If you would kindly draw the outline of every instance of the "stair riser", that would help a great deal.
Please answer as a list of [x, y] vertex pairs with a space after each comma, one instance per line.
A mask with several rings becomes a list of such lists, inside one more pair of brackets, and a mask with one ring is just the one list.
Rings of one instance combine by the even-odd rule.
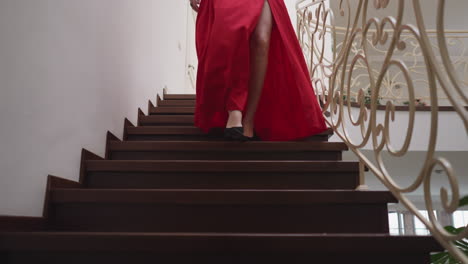
[[[154, 141], [163, 140], [196, 140], [200, 141], [207, 140], [212, 140], [214, 137], [218, 140], [224, 140], [223, 136], [224, 132], [223, 127], [211, 129], [209, 133], [203, 133], [199, 128], [192, 126], [187, 127], [177, 126], [155, 126], [151, 127], [147, 126], [142, 126], [140, 127], [127, 127], [126, 130], [128, 137], [130, 137], [130, 140], [156, 140]], [[328, 141], [328, 137], [332, 135], [332, 131], [329, 129], [323, 133], [309, 137], [309, 138], [298, 140], [296, 141]]]
[[352, 204], [344, 205], [338, 204], [324, 205], [320, 204], [304, 205], [224, 205], [208, 204], [194, 205], [172, 204], [153, 204], [109, 203], [98, 204], [92, 203], [66, 203], [54, 205], [51, 217], [51, 229], [65, 231], [133, 232], [243, 232], [266, 233], [388, 233], [388, 225], [387, 206], [383, 204]]
[[184, 173], [180, 172], [152, 173], [130, 172], [89, 172], [87, 178], [87, 186], [91, 188], [108, 189], [149, 189], [153, 188], [158, 189], [331, 189], [354, 190], [358, 185], [358, 172], [328, 172], [282, 173], [231, 173], [227, 172], [219, 173]]
[[182, 115], [193, 115], [194, 113], [193, 111], [189, 111], [173, 112], [165, 111], [166, 108], [170, 108], [168, 107], [161, 107], [157, 110], [159, 111], [153, 111], [148, 114], [156, 116], [161, 115], [171, 115], [175, 116]]
[[[217, 135], [216, 136], [202, 135], [148, 135], [128, 134], [128, 140], [135, 141], [224, 141], [224, 138]], [[314, 136], [309, 138], [301, 141], [319, 141], [328, 142], [328, 136], [317, 135], [319, 136]]]
[[149, 114], [152, 115], [161, 115], [159, 114], [168, 115], [194, 115], [195, 111], [195, 107], [182, 107], [178, 106], [172, 107], [164, 106], [166, 107], [154, 107], [149, 109]]
[[354, 191], [359, 182], [358, 164], [354, 162], [330, 162], [341, 160], [345, 145], [332, 143], [308, 143], [302, 141], [326, 141], [334, 133], [330, 128], [322, 134], [294, 143], [279, 144], [265, 143], [211, 142], [206, 141], [223, 141], [223, 127], [212, 130], [208, 136], [194, 126], [195, 95], [166, 95], [163, 102], [158, 95], [156, 108], [150, 100], [148, 104], [148, 116], [139, 108], [137, 128], [127, 118], [124, 123], [124, 140], [153, 142], [124, 142], [108, 131], [105, 159], [83, 149], [79, 183], [54, 180], [48, 183], [44, 219], [40, 223], [38, 232], [32, 232], [16, 221], [14, 227], [25, 232], [12, 233], [10, 229], [0, 235], [0, 263], [65, 263], [69, 264], [118, 263], [201, 263], [205, 264], [318, 263], [336, 264], [351, 263], [378, 264], [409, 263], [415, 264], [429, 263], [429, 253], [444, 250], [431, 238], [389, 236], [387, 204], [398, 202], [389, 192]]
[[158, 103], [158, 107], [195, 107], [195, 103], [196, 104], [194, 100], [163, 100]]
[[156, 125], [165, 126], [194, 126], [194, 119], [193, 115], [160, 115], [156, 116], [152, 115], [154, 116], [141, 116], [139, 117], [139, 121], [141, 126], [152, 126]]
[[191, 95], [193, 94], [166, 94], [163, 96], [163, 100], [183, 100], [192, 101], [196, 100], [196, 96], [195, 94]]
[[192, 121], [178, 120], [170, 121], [172, 120], [167, 121], [163, 120], [151, 120], [145, 121], [147, 120], [140, 122], [140, 126], [193, 126], [194, 124], [194, 122]]
[[425, 264], [430, 263], [430, 258], [428, 253], [401, 254], [360, 252], [346, 253], [339, 252], [326, 254], [322, 253], [305, 254], [301, 253], [280, 254], [276, 254], [272, 252], [263, 254], [241, 253], [224, 253], [219, 252], [204, 254], [195, 254], [140, 252], [88, 252], [17, 252], [11, 253], [8, 257], [8, 261], [1, 263], [18, 264], [45, 263], [52, 264], [101, 264], [105, 263], [134, 264], [150, 264], [159, 263], [184, 264], [188, 263], [219, 264], [257, 264], [261, 263], [278, 264], [283, 264], [287, 263], [296, 264], [312, 264], [316, 263], [339, 264], [348, 263], [371, 264], [377, 263], [382, 264], [408, 263], [415, 264]]
[[217, 152], [192, 152], [185, 151], [143, 152], [131, 151], [121, 152], [115, 151], [111, 153], [110, 159], [115, 160], [332, 160], [337, 161], [342, 159], [342, 155], [341, 151], [311, 152], [282, 152], [229, 152], [225, 151]]

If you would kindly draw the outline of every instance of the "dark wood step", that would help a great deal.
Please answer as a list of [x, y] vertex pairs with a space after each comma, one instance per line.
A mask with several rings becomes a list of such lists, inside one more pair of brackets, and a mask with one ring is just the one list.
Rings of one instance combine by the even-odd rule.
[[51, 202], [56, 204], [73, 203], [118, 203], [141, 204], [204, 205], [208, 204], [213, 205], [253, 205], [257, 206], [274, 205], [296, 205], [329, 204], [353, 205], [357, 203], [362, 204], [384, 204], [397, 202], [396, 198], [388, 191], [368, 191], [346, 190], [265, 190], [243, 189], [150, 189], [143, 190], [125, 189], [104, 190], [102, 189], [70, 189], [53, 189], [51, 195]]
[[359, 172], [291, 172], [287, 173], [277, 172], [245, 172], [241, 173], [231, 172], [224, 172], [222, 173], [212, 172], [124, 172], [90, 172], [87, 174], [86, 185], [90, 188], [106, 188], [121, 189], [130, 188], [137, 189], [160, 188], [184, 188], [188, 189], [195, 188], [203, 188], [207, 189], [226, 188], [243, 189], [247, 188], [258, 189], [345, 189], [353, 190], [357, 188], [359, 184]]
[[228, 234], [218, 233], [214, 234], [192, 233], [65, 233], [45, 232], [43, 233], [8, 233], [0, 234], [0, 251], [10, 251], [4, 263], [12, 264], [35, 263], [67, 264], [124, 263], [132, 264], [167, 263], [225, 263], [229, 264], [240, 263], [314, 263], [341, 264], [345, 263], [384, 264], [404, 263], [421, 264], [429, 264], [429, 252], [441, 251], [441, 247], [432, 237], [396, 236], [369, 234]]
[[35, 217], [13, 216], [8, 216], [0, 215], [0, 232], [7, 231], [35, 231], [42, 230], [45, 224], [45, 219], [41, 217]]
[[181, 114], [185, 115], [190, 114], [194, 114], [195, 110], [195, 108], [193, 107], [171, 107], [167, 106], [169, 107], [150, 107], [149, 112], [150, 115], [156, 115], [160, 114], [171, 115], [177, 115]]
[[137, 127], [127, 127], [127, 133], [128, 137], [127, 140], [136, 141], [160, 141], [187, 140], [191, 141], [198, 140], [224, 140], [220, 132], [217, 133], [205, 134], [198, 128], [193, 126], [141, 126]]
[[409, 253], [403, 254], [396, 252], [394, 256], [387, 253], [376, 253], [372, 252], [350, 253], [344, 255], [339, 252], [333, 253], [284, 253], [225, 253], [221, 252], [205, 253], [155, 253], [146, 251], [142, 252], [137, 251], [133, 252], [111, 251], [99, 252], [93, 251], [63, 252], [26, 251], [16, 252], [6, 254], [5, 260], [0, 263], [13, 264], [27, 264], [36, 263], [59, 264], [100, 264], [107, 263], [130, 264], [153, 264], [155, 263], [184, 264], [188, 263], [193, 264], [256, 264], [260, 263], [277, 264], [305, 264], [316, 263], [339, 264], [348, 263], [371, 264], [375, 264], [377, 259], [379, 264], [393, 264], [397, 263], [426, 264], [430, 263], [429, 257], [429, 253]]
[[[224, 141], [223, 134], [223, 129], [214, 129], [208, 134], [203, 133], [199, 128], [192, 126], [141, 126], [137, 127], [128, 127], [127, 130], [128, 140], [137, 141], [146, 141], [150, 140], [159, 141], [175, 141], [182, 140], [193, 141], [206, 140], [210, 141], [214, 140], [219, 141], [219, 140]], [[328, 138], [333, 135], [333, 130], [329, 129], [324, 132], [305, 139], [305, 141], [328, 141]]]
[[194, 116], [192, 115], [164, 115], [159, 115], [139, 116], [139, 124], [142, 126], [152, 126], [156, 125], [175, 126], [179, 125], [182, 126], [193, 126], [194, 124]]
[[160, 188], [205, 188], [209, 189], [224, 188], [289, 189], [355, 189], [359, 183], [359, 166], [358, 162], [330, 161], [220, 161], [208, 160], [180, 161], [118, 160], [91, 160], [85, 162], [86, 174], [85, 186], [96, 188], [133, 188], [137, 189]]
[[192, 173], [197, 172], [215, 172], [219, 173], [228, 172], [268, 172], [272, 173], [277, 172], [289, 173], [300, 172], [354, 172], [359, 171], [359, 163], [351, 161], [229, 161], [207, 160], [182, 161], [178, 160], [163, 161], [141, 160], [86, 160], [86, 168], [88, 172], [120, 172], [124, 171], [135, 172], [188, 172]]
[[128, 127], [128, 132], [127, 132], [129, 136], [134, 135], [180, 135], [184, 136], [195, 135], [204, 135], [200, 129], [194, 126], [145, 126], [141, 127]]
[[194, 100], [196, 99], [196, 95], [194, 94], [164, 94], [163, 97], [164, 100]]
[[196, 103], [195, 100], [161, 100], [157, 102], [157, 106], [160, 107], [195, 107]]
[[251, 233], [129, 233], [75, 232], [9, 232], [0, 234], [0, 250], [36, 250], [41, 251], [48, 250], [67, 251], [74, 252], [83, 250], [82, 246], [86, 246], [86, 250], [107, 251], [111, 250], [120, 251], [178, 252], [236, 252], [240, 251], [249, 252], [326, 252], [330, 253], [373, 252], [387, 253], [394, 252], [406, 253], [429, 252], [443, 250], [433, 237], [423, 236], [393, 236], [382, 234], [277, 234]]
[[[49, 229], [53, 230], [72, 231], [135, 232], [249, 232], [272, 233], [388, 233], [388, 220], [387, 203], [396, 201], [389, 192], [366, 192], [343, 190], [338, 191], [308, 190], [156, 190], [107, 190], [85, 189], [56, 189], [51, 192], [51, 216]], [[320, 211], [320, 217], [316, 216]]]
[[109, 159], [118, 160], [224, 160], [341, 160], [342, 152], [348, 149], [345, 143], [331, 142], [245, 142], [245, 143], [221, 141], [217, 142], [199, 141], [179, 141], [165, 142], [143, 141], [112, 141], [109, 145], [110, 154]]

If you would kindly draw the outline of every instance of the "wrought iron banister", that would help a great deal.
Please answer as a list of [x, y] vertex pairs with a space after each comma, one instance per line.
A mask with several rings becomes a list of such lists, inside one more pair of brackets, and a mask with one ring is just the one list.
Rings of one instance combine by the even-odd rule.
[[[434, 237], [455, 257], [464, 263], [468, 263], [468, 257], [454, 245], [453, 241], [468, 238], [468, 228], [456, 236], [447, 232], [437, 219], [433, 212], [433, 196], [431, 192], [431, 181], [433, 169], [438, 166], [446, 173], [449, 186], [440, 188], [440, 198], [444, 210], [449, 214], [457, 210], [460, 197], [458, 178], [450, 162], [445, 158], [436, 156], [439, 114], [439, 105], [450, 106], [454, 108], [458, 120], [463, 123], [465, 135], [468, 136], [468, 62], [467, 58], [468, 30], [446, 30], [444, 17], [446, 1], [437, 0], [437, 14], [434, 18], [435, 30], [427, 30], [420, 0], [298, 0], [296, 4], [297, 12], [297, 33], [309, 67], [310, 74], [318, 99], [322, 101], [324, 113], [329, 113], [327, 119], [328, 124], [335, 132], [384, 185], [429, 229]], [[410, 151], [409, 147], [415, 136], [416, 107], [420, 104], [421, 98], [425, 98], [430, 109], [430, 128], [425, 157], [418, 174], [409, 186], [400, 186], [387, 167], [382, 155], [389, 155], [393, 157], [403, 157]], [[400, 147], [396, 147], [391, 140], [392, 131], [390, 127], [396, 118], [395, 106], [403, 103], [408, 106], [406, 135]], [[419, 188], [423, 188], [426, 206], [430, 219], [425, 218], [407, 196]], [[390, 96], [395, 89], [405, 91], [403, 99]], [[364, 154], [363, 148], [372, 145], [372, 159]], [[385, 105], [385, 110], [381, 111], [383, 118], [379, 120], [377, 110], [379, 104]], [[406, 21], [404, 12], [411, 12], [412, 21]], [[356, 114], [351, 106], [352, 101], [359, 106]], [[381, 17], [368, 15], [378, 11]], [[428, 93], [421, 96], [421, 86]], [[353, 138], [350, 134], [352, 129], [357, 130]], [[464, 44], [455, 47], [455, 42]]]

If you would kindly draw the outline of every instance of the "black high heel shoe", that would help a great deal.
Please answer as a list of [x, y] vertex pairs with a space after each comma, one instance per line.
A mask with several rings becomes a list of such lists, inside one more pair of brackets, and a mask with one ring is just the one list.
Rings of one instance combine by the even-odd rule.
[[241, 140], [245, 142], [248, 141], [261, 141], [259, 137], [256, 135], [255, 135], [252, 137], [248, 137], [243, 135], [241, 139]]
[[225, 128], [224, 133], [224, 138], [228, 140], [243, 140], [241, 139], [246, 136], [243, 135], [244, 132], [243, 127], [233, 127], [231, 128]]

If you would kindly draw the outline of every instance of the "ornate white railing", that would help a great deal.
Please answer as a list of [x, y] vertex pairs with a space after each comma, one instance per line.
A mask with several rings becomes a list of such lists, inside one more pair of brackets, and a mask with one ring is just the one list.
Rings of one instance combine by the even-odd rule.
[[[466, 49], [465, 45], [468, 40], [468, 31], [446, 31], [444, 14], [446, 5], [445, 0], [437, 0], [436, 15], [425, 17], [420, 0], [298, 0], [296, 5], [298, 20], [298, 37], [308, 64], [312, 81], [318, 97], [322, 101], [329, 125], [335, 132], [373, 173], [398, 199], [407, 208], [426, 225], [436, 239], [455, 257], [464, 263], [468, 263], [468, 258], [452, 242], [468, 237], [468, 229], [457, 235], [449, 234], [438, 221], [433, 212], [434, 204], [431, 189], [431, 179], [435, 166], [443, 169], [448, 178], [450, 192], [444, 187], [440, 188], [440, 199], [444, 210], [450, 214], [457, 210], [460, 197], [458, 179], [450, 162], [446, 159], [435, 155], [438, 131], [439, 109], [440, 104], [453, 107], [464, 126], [465, 133], [468, 137], [468, 112], [465, 107], [468, 103], [468, 69]], [[430, 127], [425, 159], [421, 164], [420, 172], [409, 186], [400, 186], [392, 175], [384, 160], [383, 155], [389, 155], [393, 157], [404, 157], [408, 152], [412, 141], [416, 115], [417, 99], [423, 99], [430, 108]], [[390, 140], [392, 132], [390, 126], [395, 120], [395, 105], [406, 103], [408, 107], [407, 113], [408, 127], [399, 130], [406, 130], [406, 135], [400, 147], [396, 147]], [[429, 219], [425, 218], [408, 198], [408, 194], [412, 193], [419, 188], [424, 188], [425, 206], [429, 213]], [[377, 115], [379, 102], [384, 105], [384, 120], [378, 120]], [[372, 145], [372, 159], [363, 154], [363, 147]], [[358, 128], [359, 138], [352, 137], [349, 131]], [[434, 23], [435, 30], [427, 30], [425, 22]], [[353, 112], [351, 101], [358, 106], [357, 113]]]
[[[430, 93], [429, 82], [426, 77], [425, 64], [422, 50], [416, 37], [408, 32], [402, 32], [400, 38], [401, 43], [405, 46], [402, 50], [401, 54], [394, 54], [393, 59], [397, 58], [405, 63], [407, 68], [407, 72], [413, 81], [415, 97], [419, 105], [430, 105]], [[357, 61], [354, 67], [354, 71], [359, 71], [362, 73], [351, 76], [351, 86], [350, 93], [347, 98], [353, 101], [357, 101], [358, 93], [359, 90], [370, 91], [370, 84], [366, 75], [368, 63], [370, 69], [374, 75], [378, 76], [379, 65], [382, 65], [387, 50], [378, 44], [374, 45], [372, 39], [366, 39], [367, 44], [367, 65], [362, 61]], [[446, 31], [446, 38], [448, 47], [451, 51], [450, 58], [464, 88], [464, 94], [468, 94], [468, 31]], [[391, 101], [396, 105], [408, 105], [410, 100], [405, 75], [400, 71], [396, 71], [390, 69], [382, 80], [381, 87], [379, 94], [379, 103], [383, 104], [387, 101]], [[336, 37], [336, 50], [342, 50], [345, 42], [343, 40], [346, 35], [346, 28], [340, 27], [335, 29]], [[427, 35], [433, 50], [439, 50], [440, 48], [437, 42], [437, 32], [428, 30]], [[356, 40], [351, 47], [351, 53], [354, 57], [359, 54], [364, 54], [363, 48]], [[439, 105], [450, 106], [450, 100], [442, 93], [438, 94]], [[436, 57], [438, 63], [442, 64], [442, 57]], [[369, 30], [373, 34], [377, 33], [373, 30]], [[392, 33], [387, 30], [387, 34]]]

